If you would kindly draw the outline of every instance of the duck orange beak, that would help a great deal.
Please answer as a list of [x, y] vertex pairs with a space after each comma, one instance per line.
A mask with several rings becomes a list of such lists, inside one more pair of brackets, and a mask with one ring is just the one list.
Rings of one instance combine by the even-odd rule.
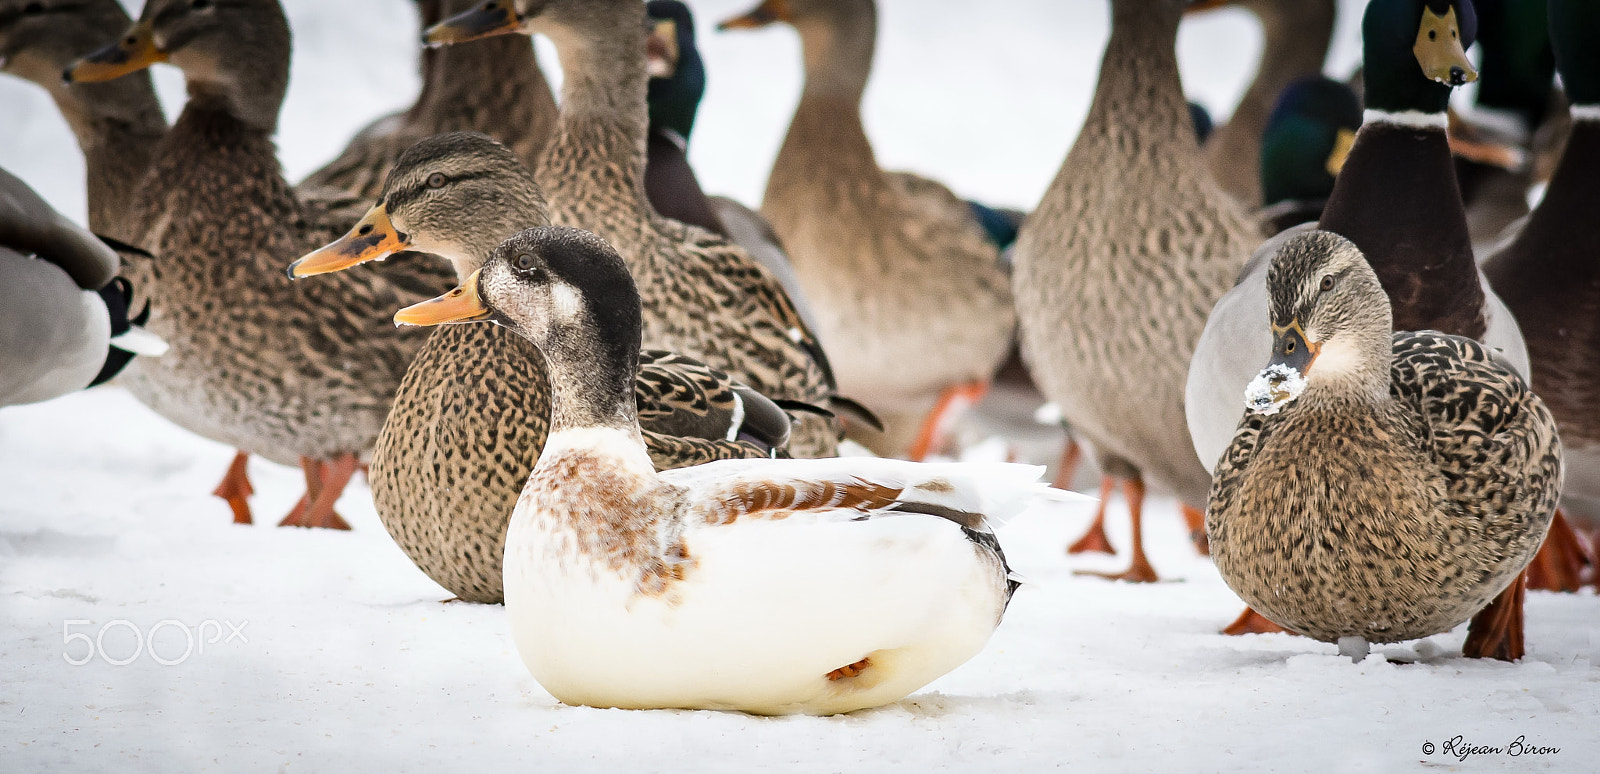
[[487, 0], [474, 8], [443, 20], [423, 33], [422, 42], [428, 46], [439, 46], [466, 42], [492, 36], [519, 32], [520, 20], [510, 0]]
[[151, 30], [147, 23], [141, 22], [136, 24], [119, 40], [85, 56], [67, 67], [63, 74], [65, 81], [91, 83], [107, 81], [144, 69], [156, 63], [168, 61], [169, 55], [155, 44]]
[[412, 246], [409, 237], [396, 229], [388, 215], [385, 205], [381, 203], [374, 207], [347, 233], [334, 242], [302, 257], [287, 267], [291, 279], [340, 271], [369, 261], [380, 260]]
[[778, 22], [787, 22], [793, 19], [786, 0], [764, 0], [757, 7], [742, 15], [727, 19], [718, 24], [718, 30], [757, 29]]
[[480, 270], [473, 273], [458, 287], [441, 296], [402, 309], [394, 315], [395, 325], [432, 326], [450, 323], [459, 323], [486, 320], [492, 315], [491, 311], [482, 301], [478, 291]]

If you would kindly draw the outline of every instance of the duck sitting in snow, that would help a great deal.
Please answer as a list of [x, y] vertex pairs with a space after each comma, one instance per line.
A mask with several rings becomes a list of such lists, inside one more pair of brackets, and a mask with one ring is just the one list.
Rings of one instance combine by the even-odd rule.
[[511, 519], [505, 550], [505, 602], [517, 648], [534, 677], [561, 702], [599, 707], [723, 709], [765, 714], [835, 714], [894, 702], [973, 657], [989, 639], [1017, 586], [990, 526], [1051, 491], [1035, 481], [1043, 469], [1016, 465], [923, 464], [874, 459], [722, 461], [657, 474], [642, 444], [632, 388], [641, 344], [640, 302], [635, 284], [617, 251], [589, 232], [560, 227], [527, 229], [501, 245], [486, 264], [451, 293], [398, 312], [396, 323], [422, 325], [490, 319], [527, 337], [545, 356], [554, 393], [551, 434]]

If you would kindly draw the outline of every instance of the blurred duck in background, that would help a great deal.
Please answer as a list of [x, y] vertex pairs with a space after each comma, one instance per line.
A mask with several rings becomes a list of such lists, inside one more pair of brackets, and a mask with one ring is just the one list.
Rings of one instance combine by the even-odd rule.
[[1321, 73], [1336, 23], [1336, 0], [1200, 0], [1189, 7], [1189, 14], [1235, 5], [1251, 12], [1261, 23], [1264, 45], [1255, 76], [1226, 122], [1217, 127], [1209, 137], [1202, 137], [1207, 164], [1216, 182], [1248, 211], [1261, 207], [1264, 201], [1260, 183], [1260, 161], [1263, 138], [1276, 101], [1290, 83]]
[[[1488, 258], [1483, 267], [1495, 290], [1516, 315], [1529, 350], [1534, 385], [1556, 418], [1565, 450], [1566, 473], [1560, 513], [1546, 546], [1529, 570], [1529, 587], [1573, 592], [1584, 582], [1583, 567], [1595, 567], [1594, 547], [1600, 539], [1600, 225], [1594, 218], [1600, 210], [1600, 5], [1582, 0], [1549, 0], [1549, 33], [1563, 85], [1570, 103], [1571, 129], [1557, 168], [1539, 204], [1499, 251]], [[1568, 525], [1568, 520], [1587, 536], [1587, 542]]]
[[795, 268], [820, 321], [819, 335], [829, 348], [842, 391], [858, 399], [885, 421], [886, 432], [857, 438], [880, 454], [920, 459], [941, 446], [953, 412], [980, 400], [1010, 347], [1016, 316], [1000, 252], [968, 205], [937, 182], [907, 173], [887, 173], [880, 169], [861, 122], [861, 101], [872, 67], [878, 16], [872, 0], [768, 0], [744, 15], [722, 22], [722, 29], [754, 29], [783, 21], [799, 33], [804, 54], [805, 84], [793, 118], [770, 174], [761, 210], [790, 252]]
[[1347, 84], [1318, 75], [1291, 83], [1279, 97], [1268, 123], [1261, 147], [1261, 185], [1264, 196], [1264, 208], [1258, 213], [1264, 236], [1271, 237], [1294, 226], [1319, 220], [1338, 173], [1347, 158], [1363, 119], [1360, 103]]

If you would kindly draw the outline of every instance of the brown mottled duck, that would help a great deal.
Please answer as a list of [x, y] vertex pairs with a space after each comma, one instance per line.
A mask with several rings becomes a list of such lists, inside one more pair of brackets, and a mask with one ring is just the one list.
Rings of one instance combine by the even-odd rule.
[[1142, 546], [1142, 510], [1147, 480], [1175, 492], [1191, 513], [1204, 502], [1212, 478], [1188, 442], [1183, 393], [1189, 361], [1212, 304], [1227, 290], [1257, 238], [1254, 224], [1206, 171], [1183, 94], [1175, 53], [1177, 29], [1186, 5], [1182, 0], [1112, 0], [1112, 32], [1103, 58], [1096, 95], [1085, 123], [1054, 181], [1023, 227], [1017, 246], [1014, 278], [1023, 349], [1043, 393], [1056, 404], [1075, 434], [1089, 441], [1101, 469], [1123, 481], [1134, 523], [1130, 570], [1112, 577], [1146, 582], [1157, 579]]
[[[1257, 323], [1273, 332], [1273, 354], [1243, 397], [1250, 409], [1217, 468], [1206, 521], [1214, 561], [1225, 582], [1266, 618], [1292, 631], [1339, 645], [1342, 653], [1361, 659], [1372, 642], [1397, 642], [1443, 633], [1473, 618], [1465, 654], [1513, 660], [1522, 657], [1521, 576], [1545, 537], [1561, 488], [1561, 448], [1552, 414], [1505, 359], [1472, 339], [1432, 331], [1395, 332], [1385, 289], [1354, 243], [1329, 231], [1308, 231], [1288, 237], [1270, 258], [1269, 313]], [[1509, 595], [1519, 602], [1514, 614], [1502, 615], [1488, 605]]]

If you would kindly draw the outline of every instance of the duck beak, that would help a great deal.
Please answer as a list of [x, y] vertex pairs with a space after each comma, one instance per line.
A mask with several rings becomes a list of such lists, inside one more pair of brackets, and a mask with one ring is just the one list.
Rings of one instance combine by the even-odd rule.
[[428, 46], [439, 46], [466, 42], [492, 36], [519, 32], [520, 20], [510, 0], [487, 0], [475, 8], [455, 15], [435, 25], [424, 32], [422, 42]]
[[1291, 368], [1303, 377], [1307, 375], [1320, 351], [1321, 345], [1310, 343], [1307, 339], [1300, 321], [1296, 318], [1287, 326], [1271, 325], [1274, 336], [1273, 351], [1268, 367], [1281, 365]]
[[727, 19], [717, 25], [719, 30], [756, 29], [778, 22], [787, 22], [793, 19], [786, 0], [764, 0], [757, 7], [742, 15]]
[[1346, 128], [1339, 128], [1335, 139], [1334, 146], [1325, 162], [1325, 169], [1332, 177], [1337, 177], [1347, 159], [1356, 139], [1356, 132]]
[[1441, 16], [1424, 5], [1413, 52], [1426, 77], [1451, 87], [1462, 86], [1477, 79], [1478, 74], [1467, 58], [1461, 40], [1455, 9], [1452, 5]]
[[492, 315], [491, 311], [483, 302], [479, 294], [479, 270], [470, 275], [460, 286], [439, 297], [407, 307], [397, 312], [394, 317], [395, 325], [431, 326], [449, 323], [457, 323], [486, 320]]
[[677, 41], [676, 21], [671, 19], [654, 21], [646, 41], [647, 74], [652, 78], [671, 78], [676, 71], [680, 54]]
[[121, 39], [83, 57], [67, 67], [63, 74], [64, 81], [91, 83], [107, 81], [148, 67], [155, 63], [168, 61], [170, 55], [156, 46], [149, 24], [139, 21]]
[[346, 234], [334, 242], [302, 257], [288, 266], [288, 276], [293, 279], [339, 271], [373, 260], [381, 260], [412, 245], [409, 237], [396, 229], [388, 215], [385, 203], [374, 207]]

